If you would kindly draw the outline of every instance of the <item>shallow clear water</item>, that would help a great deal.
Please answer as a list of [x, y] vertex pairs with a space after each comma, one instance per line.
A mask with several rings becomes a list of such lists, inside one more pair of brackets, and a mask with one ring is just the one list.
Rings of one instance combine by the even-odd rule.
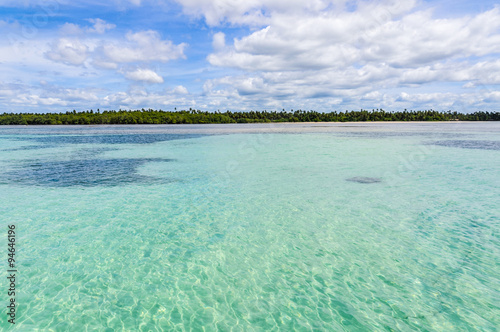
[[[267, 125], [47, 127], [0, 127], [0, 194], [4, 249], [6, 245], [6, 224], [15, 224], [18, 231], [18, 308], [16, 330], [93, 331], [131, 330], [282, 331], [379, 331], [496, 331], [500, 325], [500, 123], [374, 124], [289, 124]], [[2, 307], [8, 303], [7, 291], [1, 290]], [[0, 329], [10, 329], [3, 313]], [[6, 259], [2, 259], [3, 275], [7, 269]]]

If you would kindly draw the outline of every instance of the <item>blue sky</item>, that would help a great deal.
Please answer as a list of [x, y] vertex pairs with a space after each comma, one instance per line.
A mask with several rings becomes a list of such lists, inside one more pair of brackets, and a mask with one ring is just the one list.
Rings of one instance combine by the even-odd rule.
[[210, 111], [229, 109], [235, 111], [297, 109], [324, 111], [382, 108], [393, 111], [408, 109], [430, 109], [468, 112], [480, 110], [500, 111], [500, 6], [493, 1], [432, 1], [248, 0], [244, 1], [230, 0], [114, 0], [110, 1], [46, 0], [0, 0], [0, 112], [64, 112], [69, 110], [150, 108], [167, 110], [192, 108]]

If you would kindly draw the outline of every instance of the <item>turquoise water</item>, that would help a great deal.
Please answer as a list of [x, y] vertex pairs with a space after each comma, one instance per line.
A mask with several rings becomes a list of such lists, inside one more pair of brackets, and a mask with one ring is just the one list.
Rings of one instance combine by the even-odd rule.
[[[26, 331], [317, 331], [497, 331], [500, 321], [500, 123], [433, 123], [429, 124], [309, 124], [192, 126], [0, 127], [0, 208], [4, 233], [0, 242], [5, 249], [8, 223], [17, 225], [17, 314], [15, 328], [8, 324], [3, 312], [0, 329]], [[5, 313], [8, 299], [4, 281], [0, 297]], [[6, 275], [6, 249], [1, 272]]]

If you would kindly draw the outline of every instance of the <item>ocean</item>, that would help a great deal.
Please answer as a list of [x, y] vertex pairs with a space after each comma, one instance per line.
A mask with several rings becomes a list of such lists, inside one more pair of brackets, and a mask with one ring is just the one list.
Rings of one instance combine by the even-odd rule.
[[[429, 123], [309, 123], [198, 125], [70, 126], [0, 126], [0, 190], [3, 256], [0, 330], [112, 331], [497, 331], [500, 327], [500, 122], [435, 122]], [[8, 225], [15, 225], [15, 262], [8, 266]], [[15, 270], [15, 296], [8, 295], [8, 270]], [[15, 324], [8, 323], [10, 298], [15, 298]]]

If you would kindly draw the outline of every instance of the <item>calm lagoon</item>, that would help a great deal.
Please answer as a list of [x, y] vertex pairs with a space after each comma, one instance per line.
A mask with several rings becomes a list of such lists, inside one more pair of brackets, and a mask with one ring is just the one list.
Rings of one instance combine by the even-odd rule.
[[144, 331], [312, 331], [496, 331], [500, 324], [500, 122], [456, 123], [329, 123], [210, 125], [92, 126], [0, 126], [0, 194], [4, 249], [3, 274], [7, 272], [7, 225], [16, 225], [17, 309], [15, 328], [5, 320], [9, 298], [5, 288], [1, 292], [3, 310], [0, 330], [109, 331], [133, 330]]

